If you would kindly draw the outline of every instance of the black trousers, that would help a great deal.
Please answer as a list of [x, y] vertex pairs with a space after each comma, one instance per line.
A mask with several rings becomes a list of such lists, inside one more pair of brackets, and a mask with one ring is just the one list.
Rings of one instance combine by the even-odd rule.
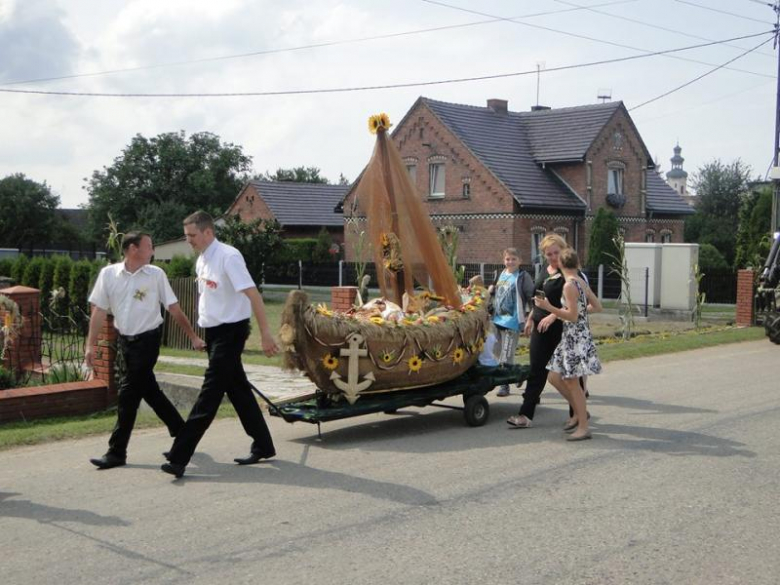
[[546, 367], [561, 339], [562, 333], [562, 320], [555, 320], [545, 332], [538, 332], [538, 322], [536, 322], [530, 339], [530, 366], [531, 370], [523, 397], [523, 402], [519, 414], [525, 416], [529, 419], [533, 419], [538, 401], [547, 381], [548, 371]]
[[170, 462], [182, 465], [188, 464], [200, 440], [212, 422], [226, 393], [234, 407], [245, 431], [253, 440], [251, 451], [262, 456], [271, 456], [276, 453], [271, 436], [258, 404], [252, 392], [241, 361], [241, 357], [249, 332], [249, 319], [205, 329], [205, 333], [209, 362], [201, 391], [181, 431], [176, 436], [170, 455]]
[[117, 422], [109, 440], [109, 452], [123, 458], [126, 457], [127, 448], [134, 425], [141, 400], [145, 400], [167, 427], [171, 436], [175, 436], [184, 425], [184, 421], [178, 411], [161, 390], [157, 382], [153, 371], [159, 355], [162, 329], [158, 328], [133, 337], [118, 336], [118, 349], [126, 365], [126, 374], [120, 382], [118, 390]]

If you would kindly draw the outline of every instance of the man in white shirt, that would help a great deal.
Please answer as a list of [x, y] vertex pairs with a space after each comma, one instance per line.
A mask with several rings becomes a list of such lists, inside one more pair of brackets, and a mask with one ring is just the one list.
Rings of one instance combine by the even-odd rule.
[[182, 476], [200, 440], [213, 420], [225, 393], [233, 405], [245, 431], [253, 440], [249, 457], [234, 459], [240, 465], [252, 464], [276, 455], [271, 436], [243, 368], [241, 357], [250, 329], [250, 317], [253, 313], [260, 329], [262, 348], [266, 356], [274, 356], [278, 351], [269, 327], [262, 298], [248, 271], [243, 257], [238, 250], [218, 241], [215, 236], [213, 220], [209, 214], [199, 210], [183, 220], [184, 232], [189, 245], [200, 254], [196, 264], [199, 287], [198, 324], [205, 329], [205, 337], [209, 361], [201, 391], [181, 432], [177, 434], [168, 456], [169, 463], [162, 465], [162, 470], [178, 477]]
[[132, 232], [124, 235], [122, 242], [124, 261], [107, 266], [101, 270], [89, 299], [92, 307], [89, 331], [86, 343], [85, 362], [88, 367], [93, 367], [93, 349], [108, 312], [113, 313], [115, 326], [119, 334], [118, 349], [126, 365], [126, 374], [120, 381], [118, 393], [117, 422], [109, 440], [109, 448], [104, 457], [89, 459], [99, 470], [125, 465], [127, 448], [141, 399], [145, 400], [166, 425], [171, 435], [175, 436], [185, 424], [181, 415], [160, 389], [153, 372], [159, 353], [163, 320], [160, 307], [165, 307], [190, 339], [195, 349], [203, 349], [206, 345], [197, 335], [180, 308], [163, 269], [149, 264], [154, 252], [151, 236], [140, 232]]

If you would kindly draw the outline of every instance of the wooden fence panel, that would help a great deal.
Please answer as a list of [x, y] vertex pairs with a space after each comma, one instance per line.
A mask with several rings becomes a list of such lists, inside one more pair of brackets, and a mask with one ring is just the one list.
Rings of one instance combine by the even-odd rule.
[[[198, 286], [195, 277], [171, 279], [170, 283], [174, 293], [178, 299], [181, 310], [187, 317], [198, 335], [202, 338], [204, 334], [203, 329], [197, 326]], [[162, 344], [167, 347], [178, 349], [192, 349], [190, 341], [184, 332], [166, 310], [163, 328]]]

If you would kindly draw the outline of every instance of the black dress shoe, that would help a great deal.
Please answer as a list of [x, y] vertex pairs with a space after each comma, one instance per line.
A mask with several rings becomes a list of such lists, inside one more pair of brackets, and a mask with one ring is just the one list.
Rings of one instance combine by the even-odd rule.
[[111, 453], [106, 453], [105, 455], [99, 458], [91, 458], [90, 462], [98, 468], [101, 469], [108, 469], [126, 465], [126, 458], [115, 455]]
[[183, 477], [186, 467], [187, 466], [168, 462], [162, 465], [161, 470], [169, 474], [174, 475], [177, 479]]
[[247, 465], [256, 463], [264, 459], [269, 459], [276, 456], [276, 452], [269, 453], [271, 454], [251, 453], [247, 458], [234, 458], [235, 462], [240, 465]]

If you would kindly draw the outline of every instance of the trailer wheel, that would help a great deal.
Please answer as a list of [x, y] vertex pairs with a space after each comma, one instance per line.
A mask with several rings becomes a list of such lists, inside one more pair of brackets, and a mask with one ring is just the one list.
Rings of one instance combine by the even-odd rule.
[[475, 427], [484, 425], [487, 422], [489, 414], [489, 404], [485, 397], [481, 395], [471, 395], [465, 400], [464, 411], [465, 420], [469, 426]]

